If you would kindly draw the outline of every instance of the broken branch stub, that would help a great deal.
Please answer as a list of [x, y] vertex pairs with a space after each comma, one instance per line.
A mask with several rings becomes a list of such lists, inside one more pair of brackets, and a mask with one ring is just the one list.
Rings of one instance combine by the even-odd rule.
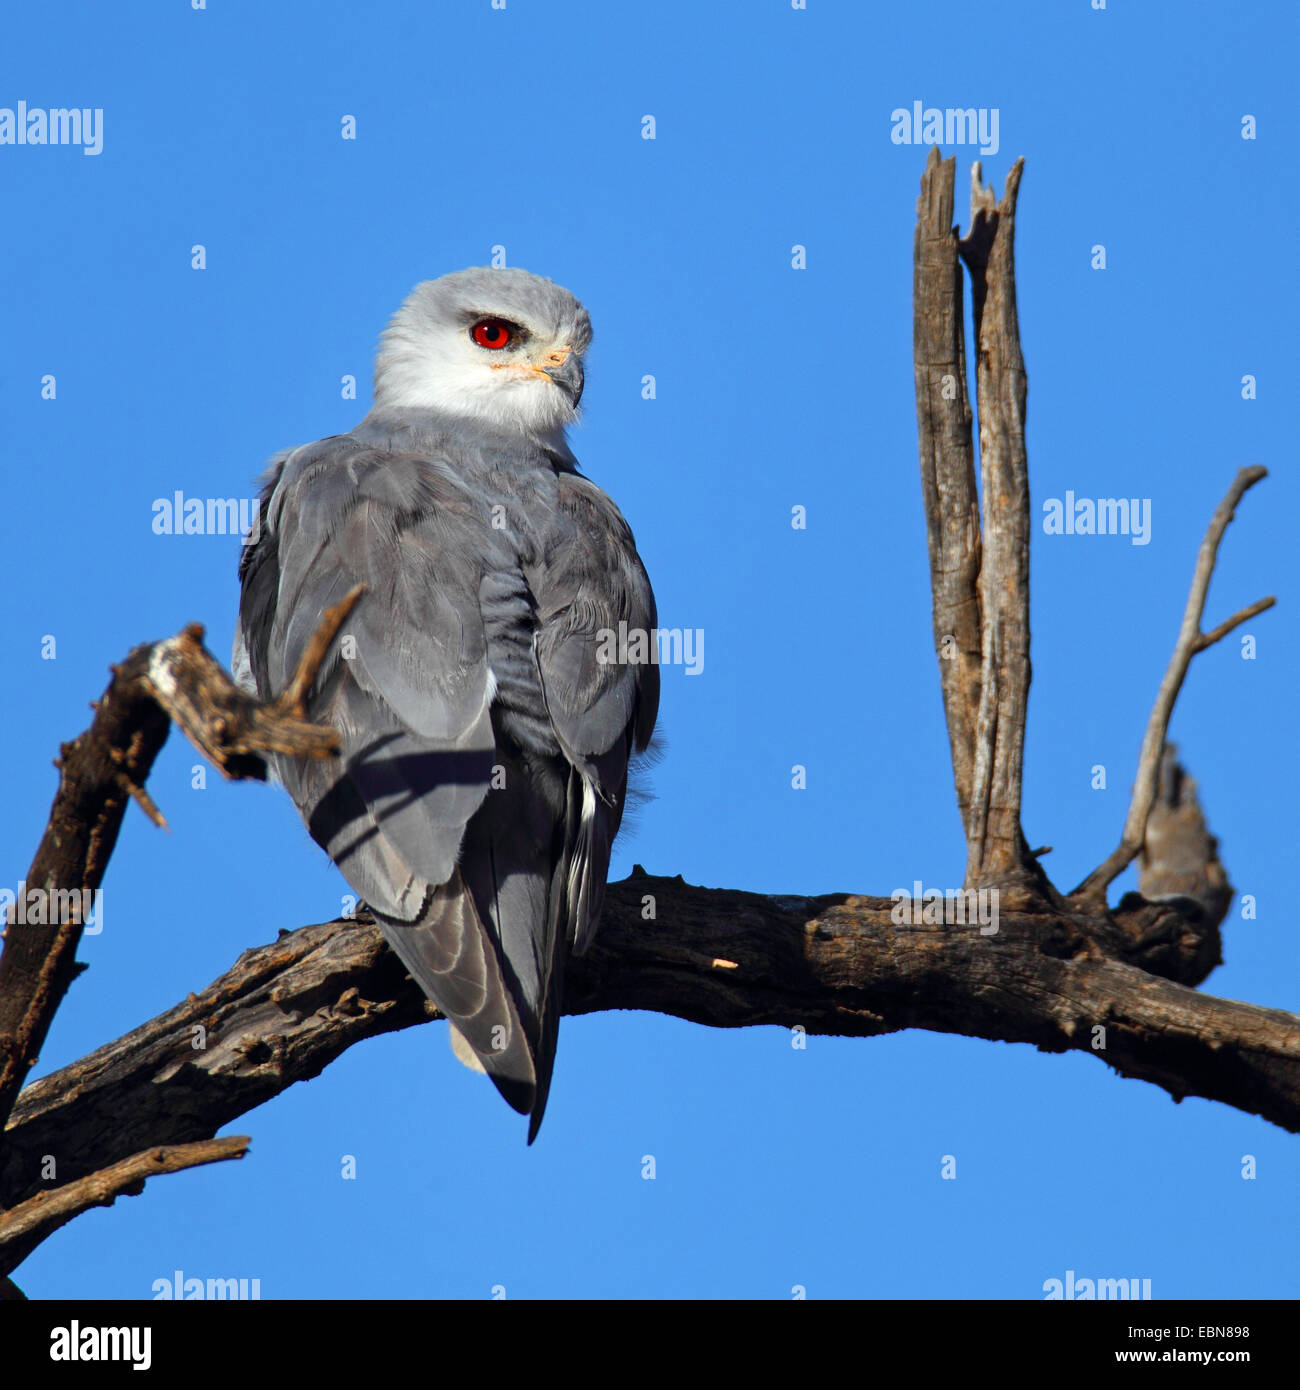
[[154, 645], [148, 665], [148, 681], [156, 699], [195, 746], [228, 777], [264, 780], [267, 772], [261, 754], [271, 752], [288, 756], [317, 758], [331, 756], [339, 751], [339, 735], [334, 728], [312, 724], [306, 717], [306, 700], [332, 642], [365, 590], [358, 584], [337, 604], [326, 611], [302, 655], [292, 680], [280, 696], [264, 703], [237, 687], [223, 667], [203, 647], [203, 627], [192, 623], [177, 636]]

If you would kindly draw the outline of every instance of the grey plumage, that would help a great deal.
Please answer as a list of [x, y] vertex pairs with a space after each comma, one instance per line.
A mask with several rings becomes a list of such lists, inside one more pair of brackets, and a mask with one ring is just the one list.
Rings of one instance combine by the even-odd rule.
[[564, 434], [582, 391], [582, 355], [591, 337], [586, 312], [567, 291], [527, 272], [472, 270], [418, 286], [384, 336], [377, 365], [375, 407], [353, 431], [279, 455], [264, 480], [260, 539], [242, 556], [240, 621], [234, 661], [265, 699], [283, 690], [324, 610], [360, 581], [367, 590], [326, 658], [310, 699], [310, 717], [340, 729], [343, 748], [339, 760], [276, 760], [276, 769], [315, 838], [369, 905], [410, 972], [456, 1027], [510, 1104], [529, 1115], [534, 1138], [547, 1100], [567, 953], [586, 949], [597, 927], [613, 840], [623, 812], [630, 759], [650, 741], [658, 704], [658, 667], [601, 661], [600, 632], [656, 627], [654, 598], [627, 524], [610, 498], [578, 472]]

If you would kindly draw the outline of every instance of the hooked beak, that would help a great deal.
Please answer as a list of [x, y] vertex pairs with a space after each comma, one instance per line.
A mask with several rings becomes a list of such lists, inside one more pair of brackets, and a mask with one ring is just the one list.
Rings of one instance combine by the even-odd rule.
[[542, 373], [550, 378], [567, 396], [572, 406], [577, 407], [583, 391], [584, 375], [580, 358], [569, 348], [561, 348], [547, 354], [539, 369]]

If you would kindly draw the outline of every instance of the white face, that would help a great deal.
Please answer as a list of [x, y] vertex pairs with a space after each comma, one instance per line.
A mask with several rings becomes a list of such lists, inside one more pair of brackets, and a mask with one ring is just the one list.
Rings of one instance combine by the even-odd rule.
[[461, 303], [449, 304], [426, 293], [422, 285], [403, 306], [384, 335], [376, 371], [376, 403], [390, 407], [425, 409], [456, 416], [475, 418], [540, 437], [557, 436], [575, 419], [582, 388], [582, 354], [589, 332], [583, 312], [581, 323], [567, 320], [557, 330], [510, 307], [486, 312], [484, 302], [492, 303], [488, 294], [467, 295]]

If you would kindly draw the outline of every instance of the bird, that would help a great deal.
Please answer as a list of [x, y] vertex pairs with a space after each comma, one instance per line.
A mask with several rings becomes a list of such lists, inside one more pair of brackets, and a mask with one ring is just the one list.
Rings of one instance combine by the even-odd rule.
[[[581, 472], [567, 436], [578, 415], [592, 330], [588, 312], [568, 289], [523, 269], [473, 267], [418, 284], [387, 324], [376, 354], [372, 408], [351, 431], [276, 454], [262, 480], [257, 527], [239, 560], [240, 602], [231, 664], [240, 685], [265, 701], [283, 692], [324, 612], [360, 583], [365, 590], [324, 658], [305, 704], [308, 719], [338, 730], [336, 759], [269, 758], [312, 835], [367, 906], [407, 971], [449, 1021], [456, 1055], [487, 1074], [510, 1106], [529, 1117], [528, 1144], [536, 1139], [550, 1090], [567, 960], [588, 948], [598, 927], [613, 844], [627, 802], [629, 774], [650, 748], [659, 706], [655, 597], [630, 527], [611, 498]], [[623, 630], [648, 634], [644, 643], [612, 643], [608, 637]], [[650, 650], [651, 660], [618, 655]]]

